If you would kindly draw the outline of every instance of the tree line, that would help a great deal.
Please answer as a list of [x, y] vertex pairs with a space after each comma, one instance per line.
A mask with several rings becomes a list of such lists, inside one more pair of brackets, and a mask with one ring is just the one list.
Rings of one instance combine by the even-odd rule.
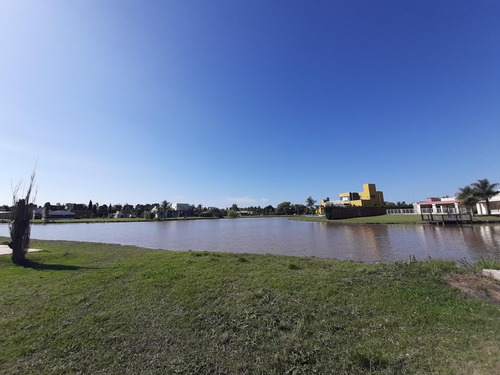
[[[131, 205], [127, 203], [123, 204], [104, 204], [94, 203], [90, 199], [89, 204], [81, 203], [60, 203], [52, 204], [48, 201], [42, 207], [30, 203], [30, 210], [46, 208], [51, 211], [56, 211], [61, 210], [75, 212], [85, 212], [90, 216], [96, 218], [105, 218], [118, 212], [127, 217], [148, 218], [154, 218], [152, 212], [153, 208], [157, 207], [157, 211], [160, 216], [171, 209], [171, 203], [164, 201], [160, 203], [152, 203]], [[284, 215], [302, 215], [308, 213], [308, 206], [301, 204], [295, 204], [288, 201], [278, 204], [275, 208], [272, 204], [264, 207], [258, 206], [254, 206], [240, 207], [236, 204], [226, 208], [199, 205], [189, 205], [191, 216], [198, 217], [223, 217], [228, 216], [229, 210], [238, 213], [243, 212], [250, 215], [261, 216]], [[1, 205], [0, 210], [5, 211], [12, 211], [14, 207], [6, 205]]]
[[[171, 203], [165, 200], [160, 203], [151, 203], [131, 205], [127, 203], [123, 204], [105, 204], [93, 203], [91, 199], [88, 204], [80, 203], [67, 203], [63, 204], [59, 203], [53, 204], [46, 202], [43, 206], [39, 207], [32, 205], [31, 209], [40, 208], [46, 208], [51, 211], [62, 210], [77, 212], [86, 212], [90, 217], [99, 218], [105, 218], [120, 212], [123, 216], [150, 219], [154, 218], [152, 211], [155, 206], [160, 217], [171, 209]], [[252, 206], [240, 207], [236, 204], [226, 208], [206, 207], [201, 204], [195, 205], [189, 205], [191, 216], [196, 217], [220, 217], [231, 216], [229, 212], [233, 212], [237, 215], [242, 212], [251, 216], [297, 215], [314, 214], [316, 210], [315, 207], [316, 201], [310, 196], [306, 199], [305, 204], [295, 204], [288, 201], [281, 202], [275, 208], [273, 205], [261, 206]], [[389, 202], [385, 202], [384, 208], [410, 208], [413, 206], [403, 201], [395, 203]], [[11, 211], [13, 208], [3, 204], [0, 208], [5, 211]]]

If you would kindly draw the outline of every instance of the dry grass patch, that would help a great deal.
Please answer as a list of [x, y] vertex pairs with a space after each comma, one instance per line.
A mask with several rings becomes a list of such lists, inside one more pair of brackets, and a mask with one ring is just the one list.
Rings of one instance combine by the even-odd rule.
[[461, 290], [465, 294], [470, 297], [479, 299], [490, 302], [495, 303], [500, 305], [500, 283], [479, 273], [472, 274], [454, 274], [448, 275], [444, 278], [449, 284]]

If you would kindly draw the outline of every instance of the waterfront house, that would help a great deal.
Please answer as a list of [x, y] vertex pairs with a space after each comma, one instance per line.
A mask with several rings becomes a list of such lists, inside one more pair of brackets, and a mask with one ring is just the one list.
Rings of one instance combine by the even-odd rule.
[[75, 213], [70, 211], [60, 210], [52, 211], [44, 209], [43, 213], [42, 214], [42, 218], [45, 220], [69, 219], [74, 219], [75, 217]]
[[[492, 215], [500, 215], [500, 189], [499, 189], [497, 194], [491, 198], [490, 197], [489, 202], [490, 210]], [[487, 215], [487, 208], [486, 201], [482, 200], [484, 201], [481, 201], [476, 204], [477, 212], [480, 215]]]
[[158, 213], [160, 207], [156, 206], [150, 211], [155, 215], [156, 218], [163, 218], [161, 219], [169, 218], [186, 217], [193, 216], [192, 206], [186, 203], [172, 203], [169, 209], [164, 213], [160, 215]]
[[33, 216], [32, 218], [33, 220], [42, 219], [44, 208], [40, 207], [38, 208], [33, 209]]
[[324, 207], [328, 205], [348, 206], [369, 207], [380, 206], [384, 205], [384, 197], [382, 191], [376, 191], [376, 184], [363, 184], [363, 192], [353, 192], [339, 193], [339, 201], [332, 201], [328, 198], [321, 200], [321, 204], [316, 207], [316, 215], [324, 215]]
[[460, 201], [452, 196], [452, 198], [448, 197], [442, 198], [432, 197], [427, 199], [423, 202], [416, 202], [413, 204], [414, 208], [416, 214], [451, 214], [462, 213], [467, 212], [465, 208], [460, 207]]
[[186, 203], [172, 203], [171, 208], [171, 217], [186, 217], [193, 216], [193, 211], [190, 205]]
[[343, 193], [339, 194], [340, 199], [343, 204], [346, 205], [364, 207], [382, 206], [384, 203], [383, 191], [376, 191], [376, 184], [363, 184], [363, 192], [351, 192]]

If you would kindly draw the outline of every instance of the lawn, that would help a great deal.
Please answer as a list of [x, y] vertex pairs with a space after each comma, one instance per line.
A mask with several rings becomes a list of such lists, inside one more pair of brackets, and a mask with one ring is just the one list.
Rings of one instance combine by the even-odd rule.
[[[32, 246], [45, 251], [28, 255], [34, 267], [24, 268], [13, 265], [8, 256], [0, 256], [0, 373], [185, 374], [395, 374], [437, 373], [444, 374], [496, 374], [500, 365], [500, 306], [493, 303], [467, 297], [443, 280], [451, 275], [477, 272], [473, 267], [457, 267], [452, 263], [436, 260], [382, 264], [366, 264], [339, 260], [263, 255], [160, 251], [119, 245], [33, 240]], [[477, 293], [489, 294], [488, 290], [477, 285]]]

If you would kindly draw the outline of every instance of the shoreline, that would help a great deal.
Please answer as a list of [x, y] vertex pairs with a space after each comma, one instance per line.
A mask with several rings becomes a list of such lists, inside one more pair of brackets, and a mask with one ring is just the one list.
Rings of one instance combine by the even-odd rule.
[[[422, 225], [432, 225], [422, 220], [420, 215], [387, 215], [333, 220], [329, 220], [325, 217], [311, 216], [272, 215], [266, 216], [262, 216], [246, 216], [234, 218], [198, 217], [191, 217], [169, 218], [161, 220], [137, 218], [126, 218], [116, 219], [102, 218], [80, 219], [60, 219], [44, 221], [45, 220], [32, 220], [31, 224], [37, 225], [44, 224], [99, 223], [116, 223], [139, 222], [161, 222], [194, 220], [243, 219], [276, 218], [288, 218], [289, 220], [309, 222], [321, 222], [333, 224], [376, 224], [399, 225], [403, 224]], [[457, 224], [460, 225], [500, 224], [500, 216], [475, 216], [471, 224]], [[0, 223], [8, 223], [11, 221], [1, 218]], [[449, 223], [450, 226], [457, 225]]]

